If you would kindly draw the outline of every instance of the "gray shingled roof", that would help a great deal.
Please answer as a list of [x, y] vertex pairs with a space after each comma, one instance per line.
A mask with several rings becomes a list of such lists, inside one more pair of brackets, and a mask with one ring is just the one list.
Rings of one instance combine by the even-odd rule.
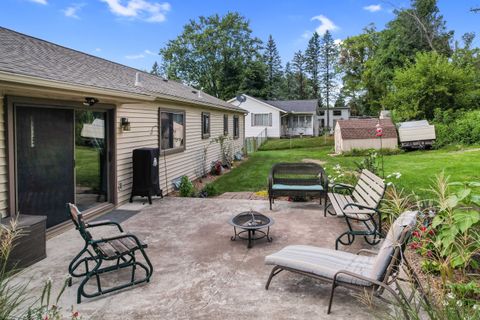
[[315, 113], [319, 102], [315, 99], [312, 100], [270, 100], [264, 101], [267, 103], [286, 112], [294, 112], [298, 113], [302, 112], [309, 113]]
[[[199, 98], [197, 90], [172, 80], [167, 81], [161, 78], [142, 71], [55, 44], [0, 27], [0, 71], [62, 82], [112, 90], [156, 97], [167, 96], [172, 99], [178, 98], [201, 104], [244, 112], [245, 110], [202, 92]], [[141, 86], [135, 86], [136, 73], [140, 73]]]

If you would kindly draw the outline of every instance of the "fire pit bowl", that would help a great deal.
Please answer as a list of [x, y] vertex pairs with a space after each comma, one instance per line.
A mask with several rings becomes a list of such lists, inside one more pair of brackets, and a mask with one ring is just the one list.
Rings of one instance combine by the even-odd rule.
[[[266, 238], [269, 243], [273, 240], [269, 235], [270, 226], [274, 224], [273, 218], [268, 217], [258, 212], [254, 211], [247, 211], [239, 214], [233, 217], [229, 220], [229, 224], [234, 227], [234, 236], [230, 237], [233, 242], [238, 238], [244, 240], [248, 240], [248, 248], [251, 248], [254, 240], [258, 240]], [[241, 229], [243, 230], [237, 233], [237, 228]], [[259, 229], [264, 229], [267, 228], [266, 232]], [[247, 237], [243, 236], [246, 232]]]

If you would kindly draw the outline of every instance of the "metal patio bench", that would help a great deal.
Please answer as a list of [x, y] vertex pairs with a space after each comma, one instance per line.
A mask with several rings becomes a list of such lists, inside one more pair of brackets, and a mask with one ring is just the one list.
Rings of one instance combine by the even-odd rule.
[[[407, 298], [397, 282], [404, 279], [398, 277], [401, 265], [409, 272], [414, 273], [403, 254], [412, 231], [415, 227], [417, 212], [407, 210], [392, 225], [378, 252], [367, 250], [360, 250], [357, 254], [336, 250], [318, 247], [302, 245], [296, 245], [288, 246], [277, 252], [265, 257], [265, 264], [274, 266], [267, 281], [265, 288], [269, 288], [272, 278], [285, 270], [332, 283], [327, 313], [331, 312], [334, 293], [336, 287], [341, 286], [362, 291], [365, 290], [384, 301], [392, 302], [382, 297], [384, 290], [388, 291], [393, 297], [395, 302], [401, 304], [412, 299], [414, 294]], [[419, 284], [416, 277], [412, 277], [415, 285]], [[423, 289], [419, 291], [423, 294]], [[369, 254], [369, 256], [360, 254]], [[395, 283], [394, 287], [390, 286]]]
[[[333, 215], [344, 216], [348, 226], [348, 230], [339, 236], [336, 240], [335, 248], [338, 249], [338, 244], [348, 245], [352, 244], [356, 236], [363, 236], [366, 242], [372, 245], [378, 244], [382, 235], [382, 224], [381, 213], [379, 206], [385, 192], [386, 186], [384, 180], [364, 168], [355, 186], [344, 184], [334, 184], [331, 188], [332, 192], [328, 193], [329, 204], [324, 207], [324, 216], [328, 213]], [[329, 207], [333, 207], [334, 211], [333, 214], [329, 211]], [[346, 241], [342, 239], [346, 237]]]
[[[76, 228], [85, 242], [83, 249], [74, 257], [69, 266], [69, 274], [73, 277], [83, 278], [78, 288], [77, 295], [77, 303], [81, 303], [81, 297], [91, 298], [104, 294], [119, 290], [145, 282], [149, 282], [153, 272], [153, 267], [144, 249], [148, 246], [139, 240], [135, 235], [129, 233], [125, 233], [119, 223], [107, 220], [87, 223], [83, 220], [83, 216], [75, 205], [68, 203], [67, 206], [70, 217]], [[102, 288], [101, 276], [107, 273], [131, 267], [131, 274], [129, 282], [107, 288]], [[118, 233], [112, 236], [94, 239], [89, 230], [103, 226], [112, 226], [118, 228]], [[92, 293], [85, 292], [85, 286], [93, 277], [96, 281], [96, 291]], [[145, 276], [135, 280], [136, 270], [139, 267], [145, 271]], [[137, 251], [143, 256], [144, 262], [138, 261], [136, 255]], [[84, 265], [84, 270], [79, 271], [79, 267]], [[69, 281], [69, 286], [73, 285], [71, 277]]]
[[305, 196], [310, 195], [315, 196], [319, 196], [321, 205], [322, 201], [323, 197], [326, 203], [328, 184], [327, 176], [324, 170], [320, 165], [313, 163], [278, 163], [273, 165], [270, 172], [268, 182], [268, 191], [270, 207], [272, 211], [272, 203], [274, 203], [275, 197], [282, 196]]

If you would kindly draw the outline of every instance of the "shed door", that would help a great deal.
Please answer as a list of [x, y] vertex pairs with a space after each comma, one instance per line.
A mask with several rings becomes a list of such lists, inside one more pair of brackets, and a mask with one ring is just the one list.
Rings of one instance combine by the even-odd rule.
[[20, 214], [47, 215], [47, 228], [56, 225], [68, 219], [65, 203], [74, 201], [74, 154], [73, 150], [74, 142], [74, 133], [73, 110], [35, 107], [16, 107], [16, 148], [17, 196], [18, 210]]

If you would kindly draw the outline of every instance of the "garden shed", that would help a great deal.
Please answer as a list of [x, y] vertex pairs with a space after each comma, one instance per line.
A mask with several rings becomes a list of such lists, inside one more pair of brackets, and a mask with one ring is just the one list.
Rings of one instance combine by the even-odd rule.
[[[338, 153], [348, 152], [357, 149], [361, 150], [370, 149], [396, 149], [398, 145], [398, 138], [396, 128], [390, 118], [382, 119], [370, 118], [372, 119], [360, 119], [338, 120], [336, 124], [334, 133], [335, 137], [335, 152]], [[382, 129], [382, 137], [377, 136], [377, 124], [379, 124]]]

